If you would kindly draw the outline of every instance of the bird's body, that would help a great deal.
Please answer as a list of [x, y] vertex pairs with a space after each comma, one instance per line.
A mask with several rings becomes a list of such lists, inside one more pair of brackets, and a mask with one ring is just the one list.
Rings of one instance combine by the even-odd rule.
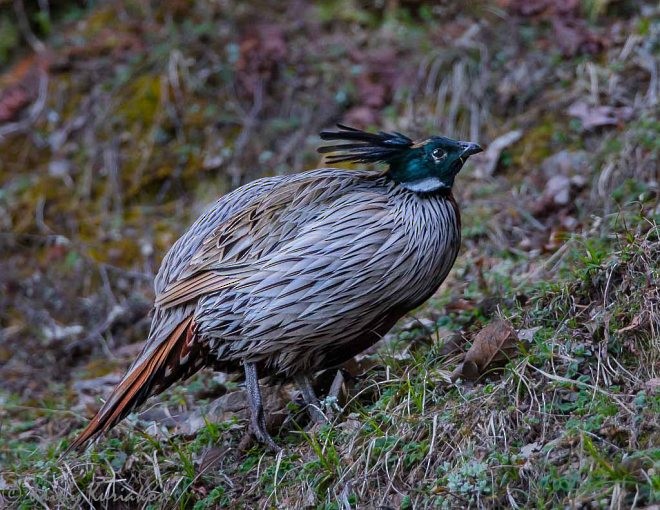
[[[178, 261], [168, 275], [159, 275], [157, 304], [165, 316], [175, 307], [170, 329], [180, 321], [181, 304], [195, 302], [191, 312], [198, 339], [206, 345], [217, 366], [236, 371], [245, 360], [257, 363], [269, 376], [289, 378], [298, 373], [308, 374], [341, 363], [375, 342], [405, 313], [425, 301], [437, 288], [453, 264], [460, 245], [459, 214], [451, 195], [420, 196], [391, 182], [379, 172], [321, 169], [282, 178], [266, 178], [247, 189], [255, 195], [228, 226], [213, 213], [224, 205], [222, 199], [177, 242], [165, 261]], [[195, 253], [182, 254], [199, 234], [206, 240]]]
[[[283, 380], [309, 381], [316, 371], [338, 365], [377, 342], [399, 318], [428, 299], [445, 279], [455, 260], [460, 246], [460, 215], [449, 185], [427, 190], [435, 181], [415, 175], [413, 184], [399, 182], [386, 172], [324, 168], [302, 173], [261, 179], [239, 188], [218, 200], [173, 246], [164, 259], [155, 282], [156, 299], [151, 331], [144, 349], [96, 417], [71, 446], [77, 446], [100, 431], [109, 429], [149, 396], [160, 392], [205, 366], [228, 372], [244, 370], [253, 412], [252, 428], [260, 440], [273, 443], [264, 428], [257, 374]], [[359, 133], [363, 136], [381, 136], [350, 130], [336, 134], [336, 139], [357, 139], [339, 134]]]

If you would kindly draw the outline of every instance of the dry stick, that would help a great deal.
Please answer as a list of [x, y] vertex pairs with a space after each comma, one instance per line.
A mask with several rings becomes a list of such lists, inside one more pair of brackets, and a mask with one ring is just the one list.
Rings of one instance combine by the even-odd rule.
[[82, 498], [86, 501], [90, 508], [94, 508], [92, 503], [81, 489], [78, 484], [69, 464], [67, 463], [63, 463], [63, 466], [70, 478], [73, 483], [73, 485]]
[[427, 460], [425, 472], [425, 477], [427, 476], [430, 468], [431, 460], [431, 456], [434, 448], [437, 435], [438, 413], [434, 413], [432, 423], [432, 434], [430, 443], [429, 448], [429, 452], [427, 456]]
[[248, 112], [243, 111], [243, 116], [242, 129], [235, 141], [233, 154], [234, 154], [233, 160], [231, 165], [230, 172], [232, 179], [232, 185], [237, 186], [240, 180], [241, 174], [237, 171], [236, 164], [236, 156], [242, 154], [248, 142], [256, 124], [258, 118], [262, 110], [264, 91], [265, 86], [263, 81], [259, 80], [258, 85], [254, 93], [252, 106]]
[[38, 39], [32, 31], [30, 27], [29, 21], [24, 7], [23, 0], [14, 0], [14, 10], [17, 18], [19, 29], [25, 39], [35, 52], [40, 53], [45, 50], [45, 46], [42, 41]]

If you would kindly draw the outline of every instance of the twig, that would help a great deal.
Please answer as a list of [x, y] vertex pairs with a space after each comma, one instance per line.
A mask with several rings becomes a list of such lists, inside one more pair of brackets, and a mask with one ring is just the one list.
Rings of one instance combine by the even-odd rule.
[[24, 5], [23, 0], [14, 0], [14, 10], [17, 18], [19, 29], [25, 39], [35, 52], [41, 53], [45, 50], [45, 46], [42, 41], [38, 39], [31, 29]]
[[[264, 84], [260, 79], [254, 93], [254, 100], [252, 106], [248, 112], [243, 111], [243, 127], [235, 142], [233, 151], [234, 155], [242, 155], [254, 128], [263, 106]], [[232, 186], [238, 186], [241, 177], [241, 173], [237, 166], [235, 160], [230, 171], [232, 178]]]

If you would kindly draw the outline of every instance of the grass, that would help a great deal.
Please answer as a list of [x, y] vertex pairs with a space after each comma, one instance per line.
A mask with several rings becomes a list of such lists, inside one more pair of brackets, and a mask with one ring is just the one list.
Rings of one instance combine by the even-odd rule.
[[[655, 425], [660, 409], [657, 387], [646, 384], [657, 377], [659, 316], [648, 304], [652, 298], [657, 303], [657, 287], [640, 285], [639, 278], [659, 282], [660, 228], [650, 220], [644, 234], [621, 233], [616, 240], [575, 242], [565, 258], [564, 278], [552, 284], [538, 284], [529, 294], [527, 304], [498, 311], [521, 328], [539, 328], [504, 368], [475, 383], [448, 383], [445, 374], [456, 362], [438, 355], [438, 345], [421, 345], [406, 358], [390, 356], [384, 348], [379, 356], [380, 370], [372, 370], [355, 383], [340, 418], [311, 432], [296, 425], [284, 428], [278, 439], [286, 448], [275, 456], [256, 446], [244, 453], [235, 451], [241, 422], [209, 422], [192, 438], [172, 436], [164, 440], [137, 431], [131, 423], [121, 425], [105, 440], [78, 456], [57, 460], [66, 440], [41, 452], [30, 439], [20, 440], [22, 430], [30, 430], [35, 424], [13, 422], [14, 430], [3, 430], [2, 452], [13, 451], [12, 468], [21, 475], [11, 492], [3, 490], [19, 509], [45, 503], [85, 504], [85, 497], [100, 504], [125, 500], [182, 508], [213, 508], [234, 504], [265, 507], [313, 506], [320, 508], [346, 508], [368, 503], [397, 508], [437, 507], [442, 508], [486, 507], [549, 508], [590, 504], [609, 509], [648, 505], [660, 498], [658, 431]], [[33, 411], [35, 419], [50, 412], [42, 407]], [[634, 321], [641, 309], [649, 311], [647, 319]], [[591, 320], [573, 320], [582, 313]]]

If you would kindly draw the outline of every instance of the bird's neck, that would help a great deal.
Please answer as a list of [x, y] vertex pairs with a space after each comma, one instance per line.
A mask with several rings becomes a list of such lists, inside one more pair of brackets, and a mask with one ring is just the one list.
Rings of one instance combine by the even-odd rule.
[[400, 185], [409, 190], [418, 193], [422, 193], [451, 192], [451, 187], [434, 175], [426, 162], [419, 158], [401, 158], [398, 160], [391, 161], [387, 175]]

